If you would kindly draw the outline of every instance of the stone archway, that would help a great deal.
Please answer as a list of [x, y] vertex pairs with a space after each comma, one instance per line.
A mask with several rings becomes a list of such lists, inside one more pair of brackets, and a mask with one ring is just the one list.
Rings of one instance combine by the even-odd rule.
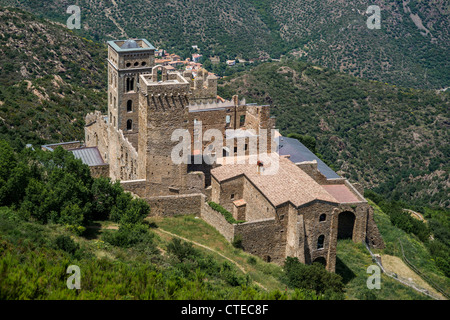
[[355, 221], [356, 218], [354, 213], [349, 211], [344, 211], [339, 214], [338, 219], [338, 230], [337, 239], [352, 239], [353, 237], [353, 233]]

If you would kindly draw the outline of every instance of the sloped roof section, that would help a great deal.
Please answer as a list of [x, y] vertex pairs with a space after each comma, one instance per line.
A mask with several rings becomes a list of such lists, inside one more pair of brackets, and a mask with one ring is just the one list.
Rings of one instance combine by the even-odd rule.
[[323, 188], [341, 203], [352, 203], [361, 201], [355, 194], [351, 192], [349, 188], [345, 185], [343, 184], [339, 184], [337, 185], [323, 185]]
[[84, 147], [86, 148], [81, 148], [68, 150], [74, 154], [75, 158], [81, 159], [83, 163], [88, 165], [91, 166], [95, 166], [102, 165], [106, 164], [100, 154], [99, 150], [95, 147]]
[[258, 171], [258, 166], [254, 164], [226, 164], [210, 171], [215, 179], [221, 182], [243, 175], [276, 207], [285, 203], [290, 202], [297, 207], [315, 200], [320, 200], [335, 203], [339, 202], [311, 177], [289, 160], [277, 155], [273, 155], [270, 157], [276, 157], [278, 161], [278, 169], [272, 174], [263, 174]]
[[293, 163], [297, 163], [307, 161], [311, 161], [316, 160], [318, 165], [318, 169], [327, 179], [331, 179], [342, 178], [336, 173], [312, 152], [298, 140], [293, 138], [281, 137], [277, 138], [278, 146], [278, 151], [279, 155], [290, 155], [290, 159]]

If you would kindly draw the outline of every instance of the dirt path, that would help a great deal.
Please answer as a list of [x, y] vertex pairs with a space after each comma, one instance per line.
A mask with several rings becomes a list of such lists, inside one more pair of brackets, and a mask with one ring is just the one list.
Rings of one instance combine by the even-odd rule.
[[423, 215], [419, 213], [409, 209], [403, 209], [403, 211], [410, 213], [412, 217], [422, 221], [426, 222], [426, 221], [423, 216]]
[[[188, 239], [178, 235], [172, 233], [162, 229], [159, 226], [157, 229], [153, 229], [156, 233], [161, 232], [171, 236], [174, 237], [181, 239], [185, 241], [213, 252], [219, 255], [229, 261], [235, 265], [245, 274], [247, 274], [247, 271], [239, 264], [235, 261], [229, 258], [217, 251], [209, 247], [194, 241]], [[263, 289], [267, 291], [269, 291], [264, 286], [257, 282], [253, 280], [253, 282]]]
[[[112, 8], [107, 8], [105, 11], [105, 13], [106, 17], [112, 21], [121, 32], [123, 37], [124, 35], [127, 39], [128, 37], [128, 36], [124, 29], [120, 26], [120, 25], [112, 16]], [[113, 0], [112, 1], [112, 3], [115, 9], [119, 8], [118, 7], [117, 3]]]
[[387, 255], [382, 255], [381, 258], [382, 264], [385, 269], [390, 272], [395, 273], [400, 277], [407, 279], [417, 285], [427, 290], [434, 295], [439, 297], [445, 300], [445, 298], [442, 294], [437, 291], [412, 270], [403, 262], [401, 258], [395, 256]]

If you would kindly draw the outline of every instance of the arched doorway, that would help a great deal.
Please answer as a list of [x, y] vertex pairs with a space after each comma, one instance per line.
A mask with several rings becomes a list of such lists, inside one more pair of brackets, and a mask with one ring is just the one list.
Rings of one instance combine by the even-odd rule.
[[353, 233], [355, 218], [355, 214], [352, 212], [347, 211], [340, 213], [338, 217], [338, 233], [337, 238], [340, 239], [352, 239], [353, 237]]
[[314, 259], [313, 263], [319, 263], [325, 267], [326, 267], [327, 263], [326, 259], [323, 257], [316, 257], [318, 258]]

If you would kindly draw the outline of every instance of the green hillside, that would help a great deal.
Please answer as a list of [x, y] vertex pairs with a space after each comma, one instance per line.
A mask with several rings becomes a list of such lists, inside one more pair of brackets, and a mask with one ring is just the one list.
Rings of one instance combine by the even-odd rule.
[[[192, 45], [198, 45], [205, 56], [219, 54], [222, 60], [238, 57], [248, 60], [266, 57], [278, 58], [282, 55], [291, 54], [301, 56], [309, 62], [349, 73], [357, 76], [408, 87], [441, 89], [450, 86], [449, 56], [450, 36], [449, 22], [450, 6], [447, 0], [423, 1], [419, 0], [391, 1], [375, 0], [369, 3], [363, 0], [340, 1], [332, 0], [317, 1], [303, 0], [223, 0], [219, 1], [161, 0], [148, 1], [128, 0], [81, 0], [76, 3], [81, 9], [81, 28], [78, 32], [95, 40], [109, 40], [114, 38], [145, 37], [154, 44], [188, 57], [193, 51]], [[69, 16], [66, 11], [69, 4], [62, 0], [49, 0], [44, 7], [40, 0], [0, 0], [1, 5], [18, 7], [65, 24]], [[369, 5], [379, 5], [381, 12], [381, 29], [370, 30], [366, 25], [369, 16], [366, 12]]]
[[281, 62], [264, 63], [248, 72], [244, 72], [225, 79], [219, 85], [219, 94], [225, 98], [229, 98], [237, 92], [241, 97], [246, 97], [247, 101], [273, 105], [272, 113], [277, 119], [277, 127], [282, 134], [297, 133], [314, 137], [317, 142], [317, 151], [330, 162], [340, 175], [361, 183], [365, 188], [371, 188], [395, 200], [401, 199], [410, 204], [450, 207], [448, 183], [449, 179], [448, 161], [450, 154], [449, 143], [450, 93], [403, 88], [374, 81], [364, 80], [328, 69], [293, 60], [285, 60]]
[[[268, 263], [233, 246], [216, 230], [198, 217], [190, 216], [177, 216], [169, 218], [151, 217], [144, 219], [151, 211], [146, 202], [123, 191], [119, 182], [113, 183], [107, 178], [91, 178], [88, 166], [60, 147], [53, 152], [26, 148], [17, 154], [6, 142], [0, 140], [0, 299], [243, 299], [333, 299], [423, 299], [427, 297], [383, 275], [381, 290], [374, 292], [366, 289], [367, 266], [373, 263], [369, 254], [362, 245], [347, 241], [338, 242], [336, 273], [329, 273], [320, 264], [304, 265], [292, 258], [287, 258], [283, 266]], [[375, 219], [386, 244], [386, 249], [377, 251], [384, 254], [398, 255], [397, 241], [401, 240], [410, 261], [423, 273], [448, 292], [450, 281], [437, 266], [428, 248], [413, 235], [407, 234], [392, 224], [393, 215], [384, 213], [376, 206]], [[68, 290], [66, 270], [69, 265], [79, 266], [82, 271], [81, 290]]]

